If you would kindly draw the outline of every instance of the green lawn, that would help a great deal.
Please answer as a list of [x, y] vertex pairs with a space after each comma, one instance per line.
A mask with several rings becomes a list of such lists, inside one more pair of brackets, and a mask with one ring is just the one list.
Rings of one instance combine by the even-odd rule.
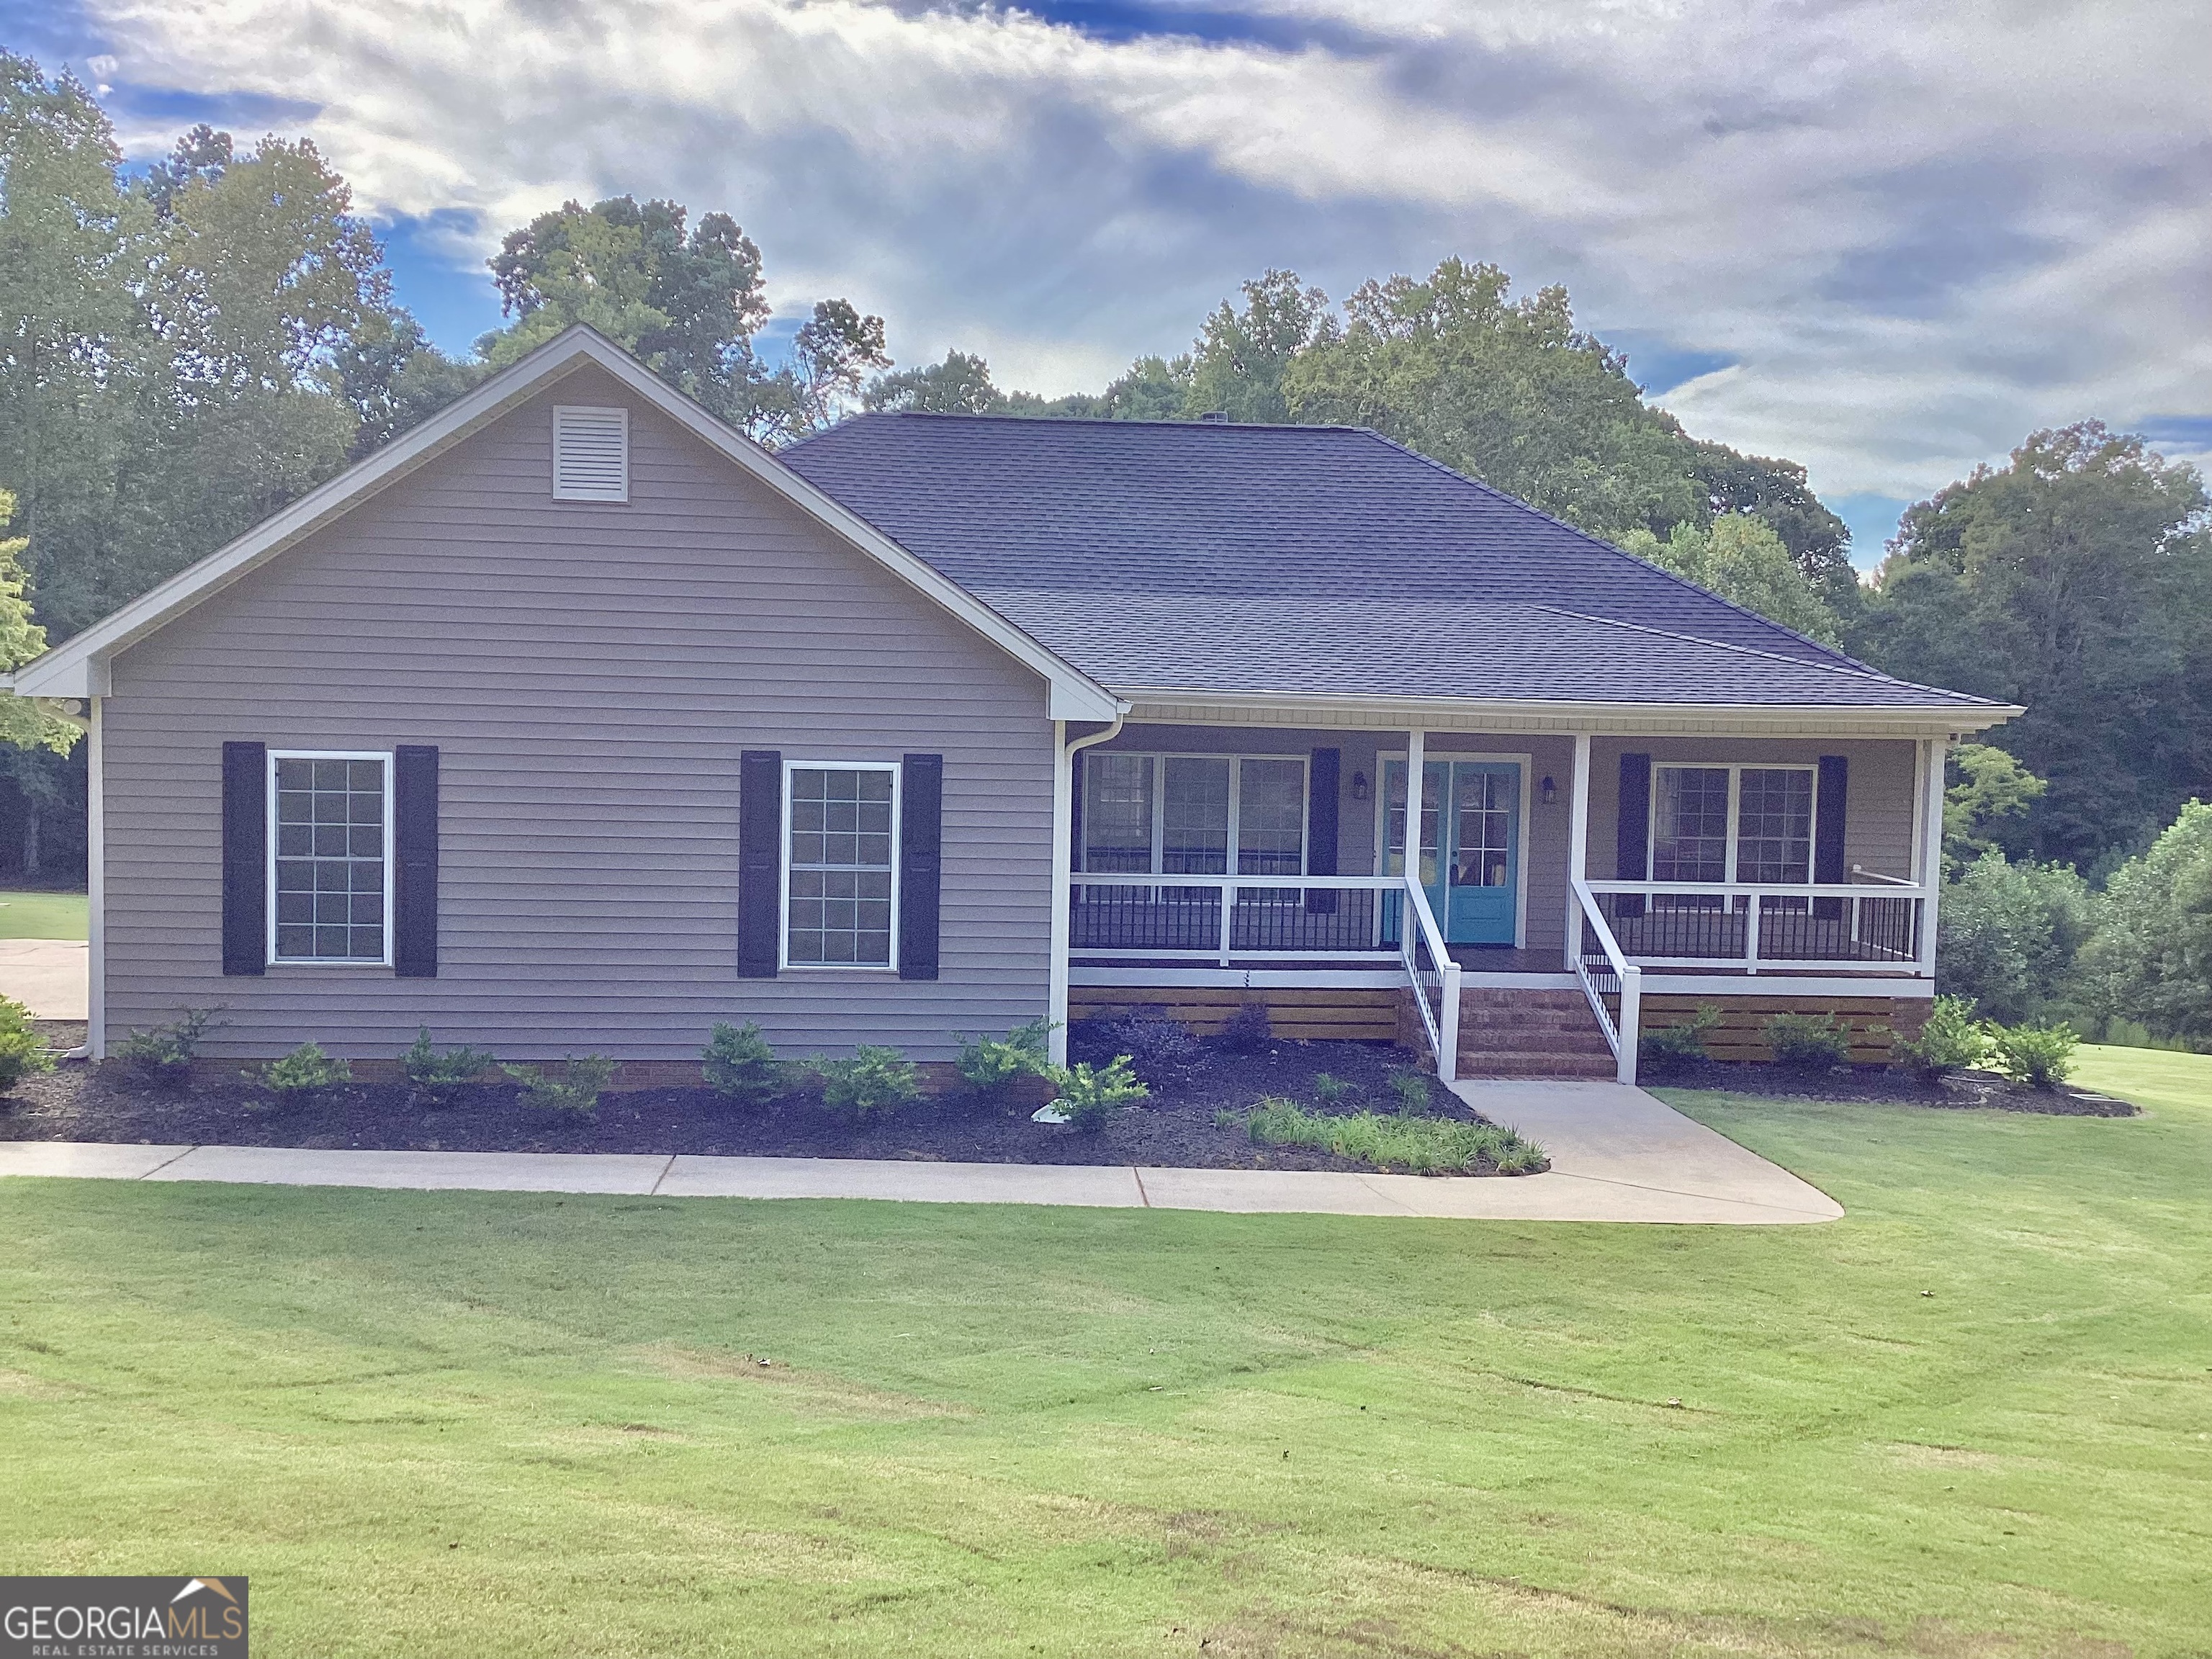
[[82, 892], [0, 890], [0, 939], [84, 939], [88, 934], [88, 898]]
[[2154, 1115], [2119, 1121], [1685, 1097], [1689, 1109], [1836, 1194], [1852, 1212], [1838, 1224], [1764, 1230], [1535, 1225], [1029, 1209], [0, 1182], [0, 1443], [7, 1447], [0, 1556], [10, 1571], [250, 1573], [262, 1655], [1158, 1654], [1859, 1655], [2203, 1654], [2212, 1624], [2212, 1060], [2095, 1055], [2093, 1067], [2142, 1067]]

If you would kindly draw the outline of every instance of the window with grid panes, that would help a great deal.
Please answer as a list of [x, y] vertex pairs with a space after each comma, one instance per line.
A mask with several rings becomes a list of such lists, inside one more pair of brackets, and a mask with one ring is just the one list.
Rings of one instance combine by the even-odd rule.
[[892, 767], [793, 767], [788, 775], [789, 872], [786, 959], [793, 965], [889, 967], [892, 960], [896, 772]]
[[381, 962], [387, 958], [387, 807], [389, 759], [278, 754], [271, 757], [274, 786], [273, 957], [277, 961]]

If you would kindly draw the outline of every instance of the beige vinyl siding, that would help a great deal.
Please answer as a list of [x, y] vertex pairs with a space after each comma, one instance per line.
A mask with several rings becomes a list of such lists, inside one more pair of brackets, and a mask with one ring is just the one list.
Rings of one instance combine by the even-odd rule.
[[[715, 1019], [758, 1019], [774, 1042], [796, 1051], [889, 1041], [922, 1060], [950, 1057], [957, 1031], [998, 1030], [1044, 1012], [1047, 992], [1052, 738], [1044, 683], [592, 368], [579, 372], [118, 658], [105, 710], [108, 1021], [114, 1034], [216, 1004], [225, 1011], [211, 1053], [264, 1055], [312, 1038], [349, 1057], [389, 1056], [427, 1024], [440, 1041], [486, 1043], [509, 1058], [596, 1050], [633, 1060], [692, 1054]], [[416, 742], [441, 749], [441, 971], [436, 980], [396, 979], [389, 969], [274, 966], [259, 979], [220, 973], [220, 754], [226, 738], [293, 748], [382, 749]], [[771, 981], [736, 975], [738, 755], [755, 747], [799, 760], [895, 760], [909, 750], [945, 757], [941, 979], [904, 982], [884, 972], [788, 970]], [[551, 408], [556, 402], [629, 407], [630, 501], [622, 505], [551, 500]]]
[[1912, 862], [1916, 746], [1911, 740], [1806, 740], [1745, 738], [1624, 739], [1602, 738], [1593, 740], [1589, 867], [1594, 879], [1615, 876], [1620, 757], [1625, 752], [1649, 753], [1656, 764], [1708, 763], [1717, 764], [1788, 763], [1814, 765], [1822, 755], [1841, 755], [1848, 760], [1844, 863], [1904, 879], [1917, 878]]
[[[1299, 729], [1273, 726], [1205, 726], [1149, 723], [1129, 726], [1111, 742], [1085, 751], [1091, 755], [1117, 750], [1155, 753], [1309, 756], [1315, 748], [1334, 747], [1341, 751], [1339, 787], [1339, 871], [1345, 875], [1376, 873], [1382, 794], [1381, 756], [1402, 757], [1407, 744], [1403, 732], [1356, 729]], [[1566, 890], [1566, 852], [1572, 747], [1571, 738], [1530, 735], [1431, 732], [1426, 749], [1431, 761], [1477, 753], [1527, 755], [1531, 758], [1523, 785], [1529, 797], [1528, 844], [1522, 849], [1522, 878], [1528, 886], [1526, 949], [1559, 952], [1562, 948]], [[1547, 775], [1555, 780], [1555, 800], [1547, 807], [1542, 801], [1540, 785]], [[1369, 799], [1354, 799], [1355, 776], [1364, 774], [1369, 783]]]

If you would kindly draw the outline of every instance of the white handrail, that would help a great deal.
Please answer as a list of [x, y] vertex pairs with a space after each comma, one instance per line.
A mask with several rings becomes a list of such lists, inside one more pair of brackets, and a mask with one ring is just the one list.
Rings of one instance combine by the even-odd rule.
[[1901, 887], [1917, 889], [1919, 884], [1910, 878], [1894, 877], [1883, 872], [1869, 870], [1861, 865], [1854, 864], [1851, 867], [1853, 875], [1871, 881]]
[[[1854, 884], [1758, 884], [1716, 881], [1697, 882], [1591, 878], [1582, 883], [1592, 893], [1661, 896], [1684, 895], [1715, 896], [1782, 898], [1868, 896], [1863, 886]], [[1926, 890], [1917, 884], [1896, 882], [1895, 878], [1881, 878], [1895, 884], [1899, 891], [1881, 896], [1904, 897], [1924, 896]]]
[[1642, 968], [1629, 963], [1595, 900], [1592, 883], [1576, 876], [1571, 881], [1584, 917], [1596, 936], [1603, 954], [1620, 986], [1619, 1024], [1609, 1016], [1580, 950], [1576, 952], [1576, 971], [1586, 996], [1616, 1057], [1616, 1077], [1622, 1085], [1635, 1084], [1638, 1055]]
[[[1450, 956], [1423, 886], [1410, 870], [1401, 878], [1407, 898], [1407, 909], [1416, 925], [1401, 927], [1401, 954], [1437, 1060], [1438, 1079], [1448, 1083], [1455, 1079], [1461, 1001], [1461, 966]], [[1417, 929], [1420, 940], [1437, 966], [1439, 1008], [1431, 1012], [1422, 984], [1414, 945]]]
[[1228, 874], [1183, 874], [1073, 872], [1069, 879], [1078, 884], [1111, 886], [1240, 889], [1305, 889], [1395, 891], [1401, 884], [1397, 877]]

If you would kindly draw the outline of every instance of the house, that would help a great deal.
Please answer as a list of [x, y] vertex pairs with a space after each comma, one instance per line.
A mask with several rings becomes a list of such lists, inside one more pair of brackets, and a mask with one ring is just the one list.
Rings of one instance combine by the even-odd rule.
[[690, 1060], [714, 1021], [754, 1019], [790, 1052], [888, 1042], [927, 1061], [951, 1058], [959, 1035], [1155, 1003], [1203, 1024], [1257, 997], [1287, 1034], [1405, 1035], [1429, 1044], [1442, 1073], [1634, 1075], [1635, 1032], [1704, 1001], [1729, 1012], [1721, 1041], [1748, 1053], [1769, 1010], [1832, 1010], [1875, 1055], [1930, 997], [1945, 747], [2018, 710], [1885, 677], [1362, 429], [869, 415], [773, 456], [723, 426], [596, 334], [574, 329], [229, 545], [15, 672], [16, 692], [74, 700], [91, 734], [91, 1051], [196, 1006], [223, 1010], [210, 1053], [251, 1059], [313, 1040], [347, 1057], [390, 1057], [421, 1027], [518, 1059], [603, 1051], [641, 1080]]

